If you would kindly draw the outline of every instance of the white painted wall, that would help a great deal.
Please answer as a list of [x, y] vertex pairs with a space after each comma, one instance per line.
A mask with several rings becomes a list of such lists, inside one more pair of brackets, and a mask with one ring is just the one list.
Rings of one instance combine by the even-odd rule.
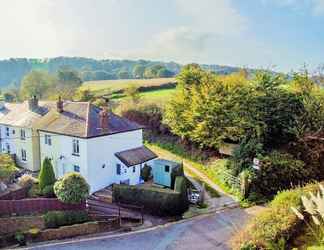
[[[80, 169], [80, 173], [87, 181], [88, 179], [87, 158], [88, 154], [87, 149], [87, 140], [73, 137], [39, 131], [40, 139], [40, 147], [41, 163], [47, 157], [51, 159], [56, 176], [58, 178], [62, 177], [65, 173], [74, 171], [74, 165], [78, 165]], [[80, 152], [79, 156], [73, 155], [73, 139], [79, 140], [79, 144]], [[52, 145], [45, 144], [45, 134], [51, 135]]]
[[[114, 154], [118, 152], [138, 147], [143, 146], [142, 130], [136, 130], [123, 133], [113, 134], [113, 135], [97, 137], [88, 139], [88, 143], [87, 147], [88, 151], [88, 181], [91, 186], [91, 192], [95, 191], [105, 187], [113, 183], [121, 183], [119, 182], [128, 180], [131, 185], [139, 184], [140, 174], [140, 165], [135, 166], [135, 173], [133, 173], [133, 167], [127, 168]], [[121, 164], [121, 175], [117, 175], [117, 164]]]
[[[17, 163], [21, 167], [34, 171], [38, 170], [38, 166], [36, 166], [35, 161], [35, 156], [33, 151], [36, 145], [33, 142], [33, 133], [31, 128], [25, 128], [9, 126], [4, 125], [0, 125], [1, 143], [1, 152], [7, 153], [7, 143], [10, 147], [10, 154], [16, 154]], [[21, 129], [25, 130], [26, 138], [25, 140], [21, 140], [20, 135], [20, 131]], [[22, 149], [26, 150], [26, 161], [23, 161], [21, 151]], [[7, 136], [6, 131], [6, 127], [9, 127], [9, 136]]]

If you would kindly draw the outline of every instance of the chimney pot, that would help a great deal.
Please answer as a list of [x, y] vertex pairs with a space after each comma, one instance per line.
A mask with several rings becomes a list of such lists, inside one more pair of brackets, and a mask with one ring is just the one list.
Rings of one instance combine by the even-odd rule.
[[108, 129], [108, 122], [109, 114], [108, 109], [107, 107], [103, 107], [99, 114], [99, 123], [100, 129], [104, 130], [102, 131], [107, 131]]
[[28, 104], [29, 110], [35, 112], [37, 111], [39, 107], [38, 103], [38, 99], [35, 94], [31, 99], [28, 100]]
[[61, 98], [61, 96], [59, 96], [57, 103], [57, 110], [60, 114], [61, 113], [64, 111], [63, 108], [63, 102]]

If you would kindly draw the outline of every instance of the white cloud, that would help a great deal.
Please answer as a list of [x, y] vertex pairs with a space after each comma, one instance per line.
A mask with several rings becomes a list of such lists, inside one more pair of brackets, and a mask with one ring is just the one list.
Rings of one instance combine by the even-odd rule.
[[314, 15], [324, 15], [324, 0], [263, 0], [261, 1], [265, 4], [273, 3], [281, 7], [288, 7], [294, 9], [292, 10], [305, 11], [309, 11]]

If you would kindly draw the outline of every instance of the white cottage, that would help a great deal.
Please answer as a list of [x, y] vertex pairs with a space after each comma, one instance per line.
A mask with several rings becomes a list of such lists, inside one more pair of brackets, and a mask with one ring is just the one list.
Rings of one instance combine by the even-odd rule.
[[140, 183], [140, 170], [144, 163], [156, 158], [155, 154], [143, 145], [142, 131], [142, 127], [105, 109], [101, 109], [87, 102], [64, 102], [60, 100], [57, 103], [57, 107], [49, 112], [40, 119], [37, 125], [37, 130], [39, 131], [40, 149], [40, 157], [42, 162], [48, 156], [52, 161], [57, 178], [68, 172], [78, 172], [85, 177], [91, 188], [91, 192], [101, 189], [113, 183], [126, 183], [132, 185]]

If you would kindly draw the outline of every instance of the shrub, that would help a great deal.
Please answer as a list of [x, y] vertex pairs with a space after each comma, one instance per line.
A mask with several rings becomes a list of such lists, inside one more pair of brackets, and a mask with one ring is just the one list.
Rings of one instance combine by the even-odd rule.
[[55, 183], [56, 179], [55, 180], [55, 175], [51, 161], [49, 158], [45, 158], [42, 164], [42, 165], [39, 176], [39, 187], [42, 191], [46, 186], [52, 185]]
[[187, 179], [183, 176], [177, 176], [175, 179], [175, 191], [181, 194], [181, 202], [183, 206], [188, 207], [189, 205], [187, 189], [188, 184], [187, 183]]
[[54, 192], [58, 199], [63, 202], [65, 203], [74, 204], [78, 204], [85, 200], [88, 197], [90, 188], [87, 182], [86, 181], [80, 174], [76, 173], [69, 173], [67, 174], [66, 174], [59, 180], [54, 184]]
[[42, 191], [42, 195], [48, 198], [56, 197], [55, 196], [53, 185], [47, 185], [49, 186], [45, 186]]
[[183, 166], [181, 165], [178, 166], [173, 168], [171, 174], [171, 189], [174, 189], [175, 187], [176, 178], [182, 176], [184, 176], [184, 173]]
[[16, 240], [20, 246], [25, 246], [26, 244], [26, 238], [24, 234], [25, 233], [23, 233], [19, 231], [17, 233], [16, 231], [15, 238]]
[[15, 163], [9, 154], [1, 154], [0, 157], [0, 181], [5, 181], [12, 176], [17, 172], [18, 172], [18, 168], [16, 167]]
[[149, 166], [145, 164], [145, 165], [141, 170], [141, 171], [140, 175], [142, 179], [146, 182], [147, 181], [151, 178], [151, 172], [152, 168]]
[[18, 185], [22, 187], [27, 187], [31, 188], [33, 185], [33, 184], [37, 183], [37, 179], [33, 177], [30, 175], [24, 174], [24, 175], [20, 177], [18, 181]]
[[48, 228], [57, 228], [61, 226], [83, 223], [89, 220], [89, 217], [86, 211], [50, 211], [45, 214], [44, 217], [45, 226]]
[[152, 187], [121, 185], [114, 184], [113, 189], [113, 197], [114, 201], [122, 203], [127, 203], [142, 206], [151, 213], [162, 216], [167, 216], [180, 215], [188, 209], [188, 204], [183, 203], [182, 194], [169, 189], [164, 189]]
[[304, 187], [286, 191], [279, 193], [266, 209], [260, 213], [240, 232], [239, 232], [234, 240], [234, 249], [238, 249], [247, 244], [255, 245], [259, 249], [267, 249], [268, 244], [276, 244], [282, 241], [289, 242], [289, 240], [299, 233], [303, 225], [303, 222], [299, 220], [297, 216], [291, 211], [291, 207], [301, 208], [301, 196], [307, 193], [318, 189], [318, 185], [314, 184], [310, 184]]
[[294, 159], [292, 155], [285, 153], [281, 153], [274, 151], [266, 156], [260, 158], [261, 164], [261, 170], [257, 172], [257, 177], [253, 179], [251, 186], [252, 191], [255, 191], [265, 196], [270, 196], [275, 195], [278, 191], [287, 189], [297, 185], [300, 185], [313, 179], [313, 172], [305, 167], [305, 163], [299, 160]]

